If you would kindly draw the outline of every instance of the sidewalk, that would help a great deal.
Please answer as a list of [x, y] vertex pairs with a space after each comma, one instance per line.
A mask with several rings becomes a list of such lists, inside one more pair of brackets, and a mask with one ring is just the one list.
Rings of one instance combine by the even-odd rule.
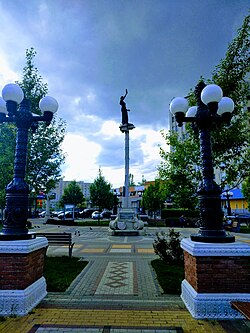
[[[179, 296], [171, 295], [163, 295], [160, 287], [157, 282], [154, 272], [150, 264], [151, 260], [158, 258], [154, 255], [152, 246], [155, 230], [150, 229], [145, 237], [140, 236], [134, 237], [120, 237], [108, 236], [106, 228], [91, 228], [83, 227], [78, 229], [80, 236], [74, 236], [75, 245], [73, 255], [90, 262], [74, 281], [65, 293], [49, 293], [36, 309], [26, 316], [17, 318], [8, 318], [0, 323], [0, 333], [49, 333], [56, 332], [63, 333], [70, 332], [79, 333], [88, 332], [94, 333], [98, 332], [109, 333], [144, 333], [218, 332], [224, 332], [233, 333], [250, 331], [249, 322], [242, 320], [233, 321], [197, 320], [193, 319], [185, 307]], [[48, 255], [67, 255], [67, 248], [49, 247]], [[54, 227], [58, 230], [58, 226], [40, 226], [40, 231], [46, 230], [52, 232]], [[190, 233], [197, 232], [193, 229], [179, 230], [186, 236]], [[238, 240], [250, 242], [248, 235], [240, 235]], [[68, 227], [62, 227], [60, 231], [70, 231], [75, 234], [74, 228]]]

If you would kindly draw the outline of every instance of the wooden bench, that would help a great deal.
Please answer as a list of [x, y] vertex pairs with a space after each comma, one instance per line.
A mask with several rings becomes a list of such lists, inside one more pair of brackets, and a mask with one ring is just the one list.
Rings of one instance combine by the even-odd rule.
[[240, 230], [240, 223], [236, 221], [234, 221], [230, 224], [232, 225], [227, 225], [225, 228], [226, 230], [234, 232], [239, 232]]
[[49, 246], [53, 246], [68, 245], [69, 251], [69, 257], [73, 257], [72, 256], [73, 247], [75, 243], [72, 242], [72, 234], [70, 233], [36, 233], [36, 236], [39, 237], [46, 237], [48, 241], [49, 245]]
[[239, 311], [242, 314], [249, 320], [250, 320], [250, 302], [234, 301], [231, 302], [231, 307], [235, 310]]

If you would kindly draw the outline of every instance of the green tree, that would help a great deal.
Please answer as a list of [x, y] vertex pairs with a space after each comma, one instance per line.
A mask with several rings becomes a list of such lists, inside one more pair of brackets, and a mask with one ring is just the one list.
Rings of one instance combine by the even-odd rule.
[[0, 208], [2, 212], [2, 218], [3, 216], [3, 210], [5, 206], [5, 189], [6, 185], [10, 182], [13, 176], [13, 163], [14, 159], [15, 137], [15, 130], [13, 125], [6, 124], [2, 123], [4, 124], [0, 124], [0, 150], [1, 154], [0, 155]]
[[163, 187], [160, 180], [156, 179], [154, 184], [150, 184], [146, 190], [144, 191], [142, 201], [142, 205], [144, 208], [153, 212], [155, 218], [156, 211], [161, 209], [162, 205], [165, 201], [166, 199], [166, 195]]
[[103, 176], [101, 171], [99, 168], [99, 173], [97, 177], [94, 181], [90, 186], [90, 199], [93, 205], [98, 207], [99, 211], [103, 210], [104, 208], [108, 209], [112, 209], [114, 205], [114, 196], [112, 192], [112, 187], [110, 183], [106, 181], [104, 176]]
[[[28, 153], [27, 163], [26, 180], [31, 189], [31, 197], [35, 197], [41, 189], [46, 193], [50, 192], [61, 178], [61, 165], [64, 161], [65, 157], [61, 149], [61, 145], [65, 135], [65, 122], [60, 119], [53, 118], [50, 127], [43, 123], [39, 123], [37, 130], [35, 134], [29, 134]], [[13, 170], [16, 135], [16, 127], [12, 124], [0, 124], [0, 149], [1, 153], [0, 160], [0, 192], [2, 193], [0, 201], [1, 209], [5, 205], [4, 200], [5, 187], [10, 182], [13, 175]], [[41, 98], [44, 97], [48, 90], [47, 84], [42, 82], [42, 77], [39, 75], [38, 70], [34, 65], [34, 58], [36, 54], [33, 48], [26, 50], [26, 64], [23, 70], [23, 74], [22, 81], [16, 83], [22, 87], [26, 97], [31, 101], [31, 112], [39, 115], [41, 112], [38, 106]]]
[[196, 140], [191, 136], [187, 137], [185, 141], [179, 139], [177, 133], [167, 133], [161, 132], [167, 144], [174, 148], [174, 151], [166, 152], [164, 149], [160, 148], [160, 155], [162, 160], [158, 169], [160, 178], [164, 180], [164, 184], [166, 193], [166, 197], [170, 197], [177, 207], [193, 210], [197, 204], [197, 199], [195, 195], [198, 184], [201, 179], [201, 175], [197, 166], [199, 163], [199, 155], [196, 150]]
[[[250, 71], [250, 14], [245, 19], [241, 28], [239, 29], [238, 34], [229, 45], [228, 50], [224, 59], [222, 59], [212, 74], [212, 80], [207, 80], [207, 84], [213, 82], [221, 86], [223, 90], [224, 95], [232, 98], [236, 105], [231, 123], [229, 127], [223, 125], [211, 132], [213, 149], [214, 163], [216, 168], [223, 170], [224, 176], [222, 179], [221, 187], [235, 187], [240, 183], [249, 175], [250, 163], [249, 111], [246, 108], [246, 103], [250, 93], [250, 87], [247, 77]], [[200, 169], [201, 162], [199, 156], [199, 142], [197, 133], [192, 128], [191, 124], [186, 124], [187, 134], [185, 138], [178, 138], [175, 133], [162, 133], [167, 143], [171, 145], [171, 151], [166, 151], [161, 148], [160, 153], [162, 158], [162, 162], [159, 167], [159, 174], [161, 178], [165, 180], [168, 188], [178, 206], [182, 208], [190, 208], [191, 200], [195, 206], [196, 200], [193, 200], [199, 182], [201, 178]], [[189, 102], [190, 106], [194, 105], [194, 94], [192, 89], [189, 95]]]
[[[26, 177], [27, 182], [30, 186], [32, 191], [35, 196], [41, 190], [48, 194], [51, 190], [55, 188], [56, 184], [61, 178], [61, 166], [64, 161], [65, 157], [62, 151], [61, 145], [65, 136], [65, 122], [61, 119], [57, 120], [55, 116], [48, 127], [44, 122], [39, 123], [37, 130], [34, 134], [30, 133], [28, 152], [27, 170]], [[33, 113], [40, 114], [39, 103], [40, 99], [46, 95], [48, 91], [48, 87], [46, 83], [43, 83], [42, 78], [34, 64], [34, 59], [37, 52], [32, 48], [27, 50], [26, 51], [26, 64], [23, 70], [23, 74], [22, 81], [18, 83], [25, 93], [25, 97], [29, 99], [31, 104], [31, 109]]]
[[77, 182], [76, 181], [76, 180], [71, 181], [69, 184], [64, 190], [61, 200], [62, 205], [68, 204], [72, 204], [76, 206], [83, 203], [84, 201], [84, 196], [82, 192], [81, 188]]
[[248, 176], [245, 180], [242, 185], [242, 191], [245, 198], [247, 200], [249, 209], [250, 209], [250, 176]]
[[129, 186], [135, 186], [134, 177], [134, 175], [130, 173], [129, 176]]

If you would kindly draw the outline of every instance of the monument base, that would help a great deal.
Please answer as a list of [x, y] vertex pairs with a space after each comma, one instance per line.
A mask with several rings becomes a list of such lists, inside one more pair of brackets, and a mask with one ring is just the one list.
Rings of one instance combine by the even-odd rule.
[[182, 283], [182, 291], [181, 298], [192, 316], [197, 319], [221, 319], [244, 318], [239, 312], [231, 308], [231, 301], [239, 301], [250, 302], [250, 282], [249, 278], [250, 272], [250, 245], [238, 242], [232, 243], [208, 243], [194, 242], [189, 239], [183, 239], [180, 244], [184, 251], [185, 279]]
[[28, 314], [46, 295], [46, 282], [43, 276], [44, 263], [44, 259], [48, 242], [45, 237], [41, 237], [29, 240], [3, 241], [0, 242], [0, 316], [9, 316], [13, 315], [22, 316]]
[[136, 215], [133, 209], [125, 209], [123, 208], [119, 210], [117, 217], [115, 220], [110, 222], [109, 227], [109, 234], [115, 236], [134, 236], [143, 235], [145, 234], [144, 225], [143, 221], [139, 220]]

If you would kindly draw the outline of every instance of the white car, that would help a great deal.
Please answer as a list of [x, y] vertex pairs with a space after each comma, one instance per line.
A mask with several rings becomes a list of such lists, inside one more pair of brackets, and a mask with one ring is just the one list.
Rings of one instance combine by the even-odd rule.
[[94, 219], [102, 219], [103, 218], [100, 212], [96, 211], [94, 212], [93, 212], [91, 216], [93, 220]]

